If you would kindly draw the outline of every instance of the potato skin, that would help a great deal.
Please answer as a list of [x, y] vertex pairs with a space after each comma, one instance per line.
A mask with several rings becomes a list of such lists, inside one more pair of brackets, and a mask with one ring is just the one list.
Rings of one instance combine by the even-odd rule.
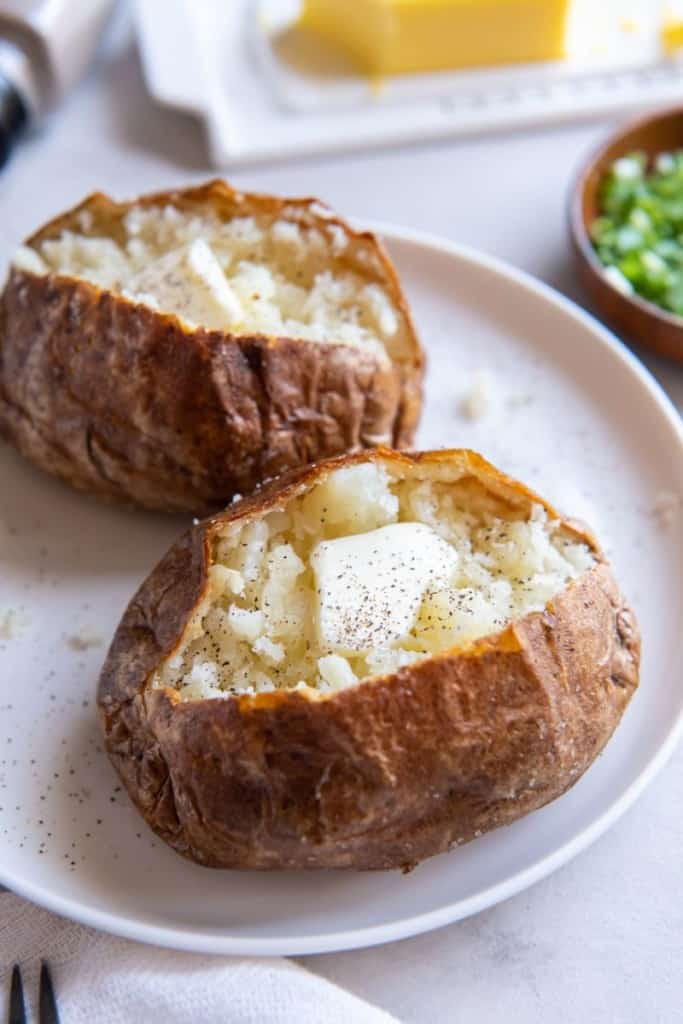
[[[263, 336], [239, 337], [225, 332], [186, 328], [174, 315], [164, 315], [81, 280], [57, 274], [39, 275], [12, 268], [0, 302], [0, 431], [31, 461], [80, 489], [156, 509], [190, 511], [201, 515], [226, 504], [235, 493], [250, 493], [264, 479], [323, 458], [380, 444], [404, 447], [412, 442], [420, 411], [423, 354], [391, 263], [379, 242], [369, 233], [355, 232], [314, 200], [285, 200], [237, 192], [217, 180], [195, 189], [143, 197], [139, 206], [172, 204], [195, 213], [212, 209], [225, 216], [260, 214], [282, 215], [327, 232], [335, 226], [349, 237], [350, 266], [359, 253], [371, 255], [375, 265], [365, 276], [382, 283], [401, 312], [413, 352], [405, 362], [392, 364], [358, 348]], [[121, 235], [120, 221], [133, 203], [117, 203], [98, 193], [33, 235], [26, 244], [37, 245], [67, 229], [79, 230], [79, 216], [88, 214], [91, 234]]]
[[331, 468], [369, 459], [462, 465], [498, 493], [544, 502], [470, 452], [446, 452], [406, 455], [384, 451], [340, 458], [269, 486], [261, 493], [190, 529], [168, 553], [133, 598], [112, 643], [99, 683], [98, 708], [108, 752], [130, 795], [151, 827], [180, 853], [203, 865], [227, 868], [409, 868], [424, 859], [512, 821], [558, 797], [582, 775], [610, 737], [637, 686], [640, 649], [638, 627], [592, 537], [570, 523], [565, 524], [595, 550], [598, 561], [545, 608], [458, 652], [446, 653], [324, 697], [294, 691], [182, 703], [174, 691], [149, 688], [150, 674], [173, 649], [206, 587], [210, 536], [228, 520], [254, 517], [307, 487]]

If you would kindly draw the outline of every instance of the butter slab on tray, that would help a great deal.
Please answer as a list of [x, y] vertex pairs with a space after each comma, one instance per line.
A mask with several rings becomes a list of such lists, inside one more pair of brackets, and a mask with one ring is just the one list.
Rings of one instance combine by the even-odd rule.
[[[195, 114], [205, 123], [210, 157], [215, 167], [230, 167], [286, 158], [451, 137], [596, 117], [612, 112], [677, 100], [683, 90], [683, 62], [663, 37], [660, 7], [649, 0], [605, 0], [599, 5], [577, 0], [570, 4], [567, 36], [559, 30], [567, 0], [538, 4], [552, 14], [547, 22], [539, 17], [527, 34], [529, 51], [517, 50], [518, 63], [396, 74], [382, 74], [382, 61], [366, 60], [365, 71], [340, 47], [307, 29], [301, 0], [235, 0], [222, 4], [167, 0], [161, 18], [156, 0], [137, 0], [134, 14], [148, 89], [159, 102]], [[472, 62], [514, 58], [507, 46], [499, 52], [484, 47], [474, 14], [466, 34]], [[425, 40], [436, 31], [435, 20], [423, 22], [418, 0], [410, 0], [401, 6], [422, 23]], [[451, 0], [439, 0], [432, 5], [449, 24], [460, 15]], [[517, 5], [517, 0], [487, 0], [486, 17], [492, 24], [498, 10]], [[385, 67], [410, 66], [410, 53], [400, 52], [387, 56]], [[443, 52], [431, 52], [431, 64], [444, 64]], [[557, 57], [565, 47], [569, 56]]]

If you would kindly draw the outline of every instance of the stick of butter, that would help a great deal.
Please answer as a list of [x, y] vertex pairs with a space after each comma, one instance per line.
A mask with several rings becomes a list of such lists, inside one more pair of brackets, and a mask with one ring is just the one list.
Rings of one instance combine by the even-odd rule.
[[447, 585], [457, 565], [458, 557], [456, 550], [428, 526], [420, 523], [396, 523], [364, 533], [318, 543], [311, 554], [310, 561], [315, 575], [318, 600], [317, 621], [320, 642], [331, 651], [353, 653], [382, 647], [407, 635], [414, 624], [425, 593], [430, 589]]
[[662, 21], [660, 29], [660, 39], [664, 51], [668, 54], [672, 54], [683, 48], [683, 2], [679, 0], [670, 0], [664, 7]]
[[324, 36], [349, 54], [367, 74], [385, 75], [453, 68], [556, 59], [565, 55], [568, 16], [572, 0], [352, 0], [305, 0], [299, 25]]

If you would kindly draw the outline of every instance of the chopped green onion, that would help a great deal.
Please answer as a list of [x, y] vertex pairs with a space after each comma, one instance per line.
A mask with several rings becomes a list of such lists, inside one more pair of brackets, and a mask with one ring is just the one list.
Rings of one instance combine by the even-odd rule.
[[663, 174], [669, 174], [674, 171], [676, 164], [673, 154], [664, 152], [658, 155], [655, 161], [655, 168], [658, 173]]
[[625, 294], [635, 293], [683, 317], [683, 150], [661, 153], [649, 164], [646, 154], [636, 152], [622, 157], [615, 161], [605, 176], [600, 188], [600, 214], [590, 226], [590, 237], [597, 255], [606, 268], [605, 275], [615, 288]]
[[628, 225], [617, 230], [615, 241], [616, 248], [622, 253], [643, 248], [644, 243], [644, 239], [642, 234], [632, 226]]
[[618, 268], [614, 266], [610, 266], [605, 271], [605, 276], [613, 285], [618, 290], [625, 294], [632, 294], [634, 290], [631, 283]]
[[645, 162], [642, 154], [634, 154], [618, 159], [613, 165], [612, 172], [616, 178], [626, 181], [632, 181], [642, 177]]

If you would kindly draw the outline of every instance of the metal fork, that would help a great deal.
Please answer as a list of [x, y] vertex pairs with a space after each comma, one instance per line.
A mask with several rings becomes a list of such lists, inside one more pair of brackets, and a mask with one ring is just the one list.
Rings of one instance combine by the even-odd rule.
[[[59, 1024], [59, 1018], [51, 976], [47, 965], [43, 960], [41, 964], [39, 998], [39, 1024]], [[8, 1024], [27, 1024], [27, 1016], [25, 1006], [23, 983], [19, 965], [15, 963], [12, 973]]]

